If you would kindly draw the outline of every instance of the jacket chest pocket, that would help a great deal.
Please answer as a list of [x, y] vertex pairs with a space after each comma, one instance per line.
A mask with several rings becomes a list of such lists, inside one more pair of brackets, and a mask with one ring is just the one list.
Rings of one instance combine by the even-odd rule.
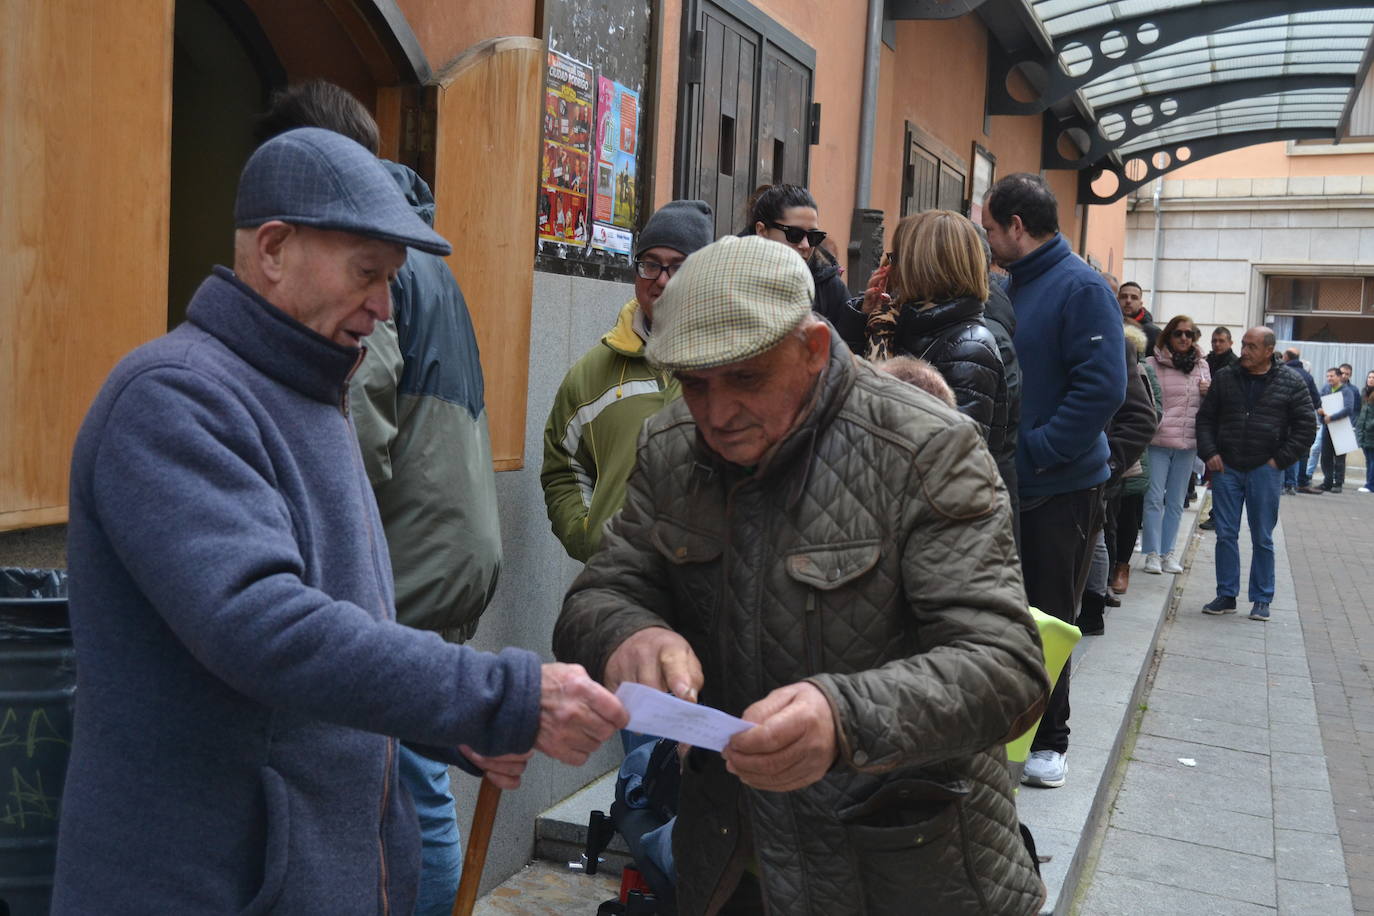
[[870, 596], [848, 589], [842, 599], [832, 593], [845, 589], [875, 568], [881, 555], [880, 542], [873, 540], [838, 546], [808, 546], [795, 549], [786, 556], [786, 570], [789, 577], [804, 587], [806, 595], [803, 622], [803, 635], [808, 675], [826, 671], [825, 637], [827, 606], [838, 599], [844, 602], [847, 613], [866, 610]]
[[695, 645], [699, 644], [685, 631], [698, 630], [704, 634], [710, 633], [716, 626], [720, 608], [722, 580], [720, 564], [723, 550], [723, 540], [670, 520], [660, 519], [654, 522], [649, 535], [651, 543], [667, 562], [678, 613], [675, 625]]

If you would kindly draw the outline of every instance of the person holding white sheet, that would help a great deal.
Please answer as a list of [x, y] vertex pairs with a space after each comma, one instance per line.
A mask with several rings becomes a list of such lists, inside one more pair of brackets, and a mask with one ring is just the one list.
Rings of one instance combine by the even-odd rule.
[[[1358, 395], [1354, 386], [1350, 384], [1339, 368], [1333, 367], [1326, 370], [1326, 383], [1321, 392], [1324, 404], [1317, 412], [1322, 424], [1321, 437], [1321, 465], [1324, 479], [1320, 489], [1325, 492], [1340, 493], [1343, 487], [1346, 460], [1344, 453], [1337, 454], [1330, 430], [1330, 423], [1343, 419], [1353, 419], [1358, 410]], [[1327, 410], [1325, 403], [1326, 395], [1340, 394], [1342, 398], [1342, 407], [1334, 411]]]

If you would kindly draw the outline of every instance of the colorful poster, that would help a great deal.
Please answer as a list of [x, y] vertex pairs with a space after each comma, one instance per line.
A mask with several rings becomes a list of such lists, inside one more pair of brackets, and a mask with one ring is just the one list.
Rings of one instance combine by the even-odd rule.
[[595, 218], [621, 228], [632, 229], [635, 223], [637, 198], [636, 161], [638, 142], [639, 93], [603, 76], [598, 78], [597, 135], [596, 141], [597, 167]]
[[547, 65], [541, 177], [537, 214], [539, 239], [583, 246], [589, 241], [591, 163], [590, 146], [593, 122], [592, 103], [592, 68], [558, 52], [549, 51]]

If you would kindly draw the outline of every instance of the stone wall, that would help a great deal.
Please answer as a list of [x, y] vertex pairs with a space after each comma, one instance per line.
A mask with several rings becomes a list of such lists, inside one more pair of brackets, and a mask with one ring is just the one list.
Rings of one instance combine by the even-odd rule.
[[1152, 270], [1156, 215], [1149, 195], [1132, 199], [1127, 217], [1126, 259], [1121, 279], [1138, 281], [1146, 291], [1147, 306], [1161, 325], [1176, 313], [1188, 314], [1208, 333], [1216, 325], [1241, 328], [1263, 323], [1263, 275], [1270, 273], [1374, 274], [1374, 176], [1347, 175], [1241, 179], [1193, 179], [1164, 182], [1160, 211], [1160, 249], [1157, 290]]

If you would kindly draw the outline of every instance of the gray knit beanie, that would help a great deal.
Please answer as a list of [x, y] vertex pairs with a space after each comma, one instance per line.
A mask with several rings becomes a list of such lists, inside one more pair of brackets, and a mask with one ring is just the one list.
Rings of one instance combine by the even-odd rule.
[[675, 200], [664, 205], [651, 216], [640, 235], [635, 248], [635, 257], [639, 258], [646, 251], [655, 247], [668, 247], [688, 256], [713, 241], [714, 230], [713, 211], [704, 200]]

